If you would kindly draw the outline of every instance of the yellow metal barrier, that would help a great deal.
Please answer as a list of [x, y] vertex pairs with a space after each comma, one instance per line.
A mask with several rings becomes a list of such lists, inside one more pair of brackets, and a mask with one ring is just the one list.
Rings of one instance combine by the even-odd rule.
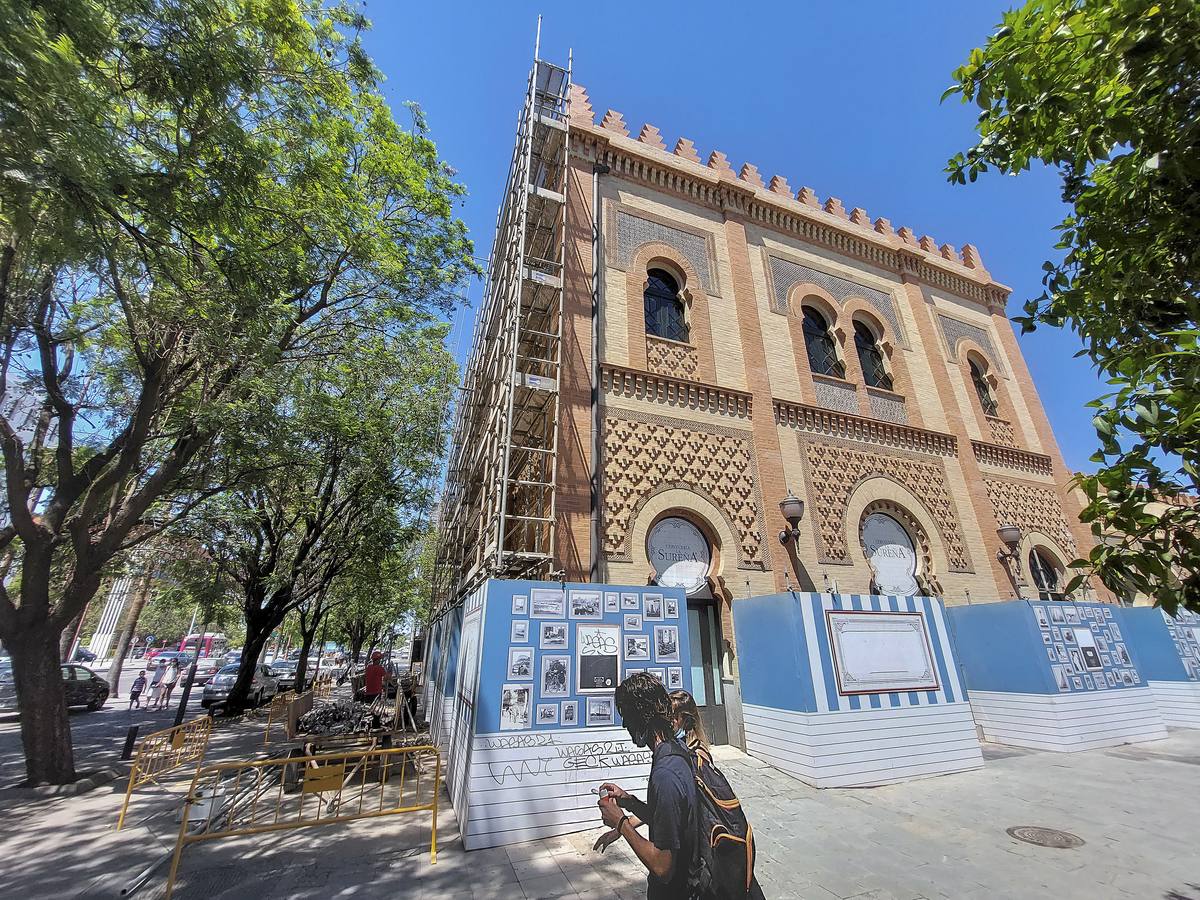
[[264, 732], [264, 745], [269, 744], [272, 725], [282, 721], [286, 725], [286, 718], [284, 713], [288, 704], [296, 695], [290, 691], [278, 694], [272, 698], [268, 711], [268, 715]]
[[188, 762], [196, 762], [198, 767], [207, 749], [212, 727], [212, 719], [206, 715], [178, 726], [147, 735], [139, 744], [132, 767], [127, 788], [117, 824], [117, 831], [122, 828], [133, 790], [143, 784], [154, 782]]
[[184, 847], [203, 841], [338, 823], [373, 817], [427, 811], [431, 813], [430, 862], [436, 864], [438, 798], [441, 779], [441, 758], [436, 747], [424, 745], [407, 748], [357, 750], [268, 760], [214, 764], [198, 768], [189, 791], [169, 873], [164, 900], [171, 900]]

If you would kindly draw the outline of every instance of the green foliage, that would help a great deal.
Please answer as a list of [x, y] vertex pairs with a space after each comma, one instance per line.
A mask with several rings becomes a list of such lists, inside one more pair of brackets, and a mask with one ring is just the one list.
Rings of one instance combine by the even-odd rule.
[[954, 74], [956, 83], [945, 93], [979, 105], [978, 144], [950, 160], [947, 171], [952, 182], [967, 183], [991, 168], [1014, 175], [1039, 162], [1056, 168], [1062, 176], [1062, 198], [1073, 209], [1057, 228], [1061, 259], [1044, 263], [1044, 294], [1028, 301], [1017, 321], [1026, 332], [1040, 325], [1069, 326], [1081, 336], [1087, 353], [1115, 390], [1094, 402], [1098, 472], [1078, 478], [1088, 501], [1082, 517], [1103, 540], [1077, 568], [1094, 571], [1120, 596], [1146, 593], [1171, 612], [1179, 605], [1200, 610], [1200, 508], [1194, 503], [1200, 480], [1200, 292], [1200, 4], [1185, 0], [1035, 0], [1005, 14], [1000, 28]]
[[[0, 444], [11, 521], [0, 529], [0, 549], [18, 552], [19, 593], [0, 585], [0, 640], [43, 644], [74, 617], [95, 592], [104, 563], [186, 516], [210, 497], [259, 475], [280, 460], [273, 445], [310, 363], [372, 364], [362, 335], [386, 341], [427, 327], [427, 316], [447, 310], [462, 279], [477, 270], [454, 206], [462, 194], [414, 111], [407, 131], [394, 121], [358, 36], [367, 23], [348, 3], [300, 0], [0, 0], [0, 393], [20, 396], [31, 425], [0, 415]], [[70, 779], [65, 766], [37, 772], [38, 759], [69, 759], [25, 737], [31, 778]], [[66, 719], [60, 698], [28, 699]], [[69, 572], [60, 592], [51, 592], [51, 572]]]

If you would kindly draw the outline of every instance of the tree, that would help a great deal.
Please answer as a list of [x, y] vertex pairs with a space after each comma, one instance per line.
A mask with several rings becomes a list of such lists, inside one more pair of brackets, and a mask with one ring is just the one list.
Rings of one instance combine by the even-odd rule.
[[[0, 0], [0, 395], [32, 415], [0, 417], [8, 524], [0, 528], [0, 550], [20, 572], [19, 592], [0, 588], [0, 638], [12, 655], [28, 781], [62, 783], [74, 779], [71, 739], [58, 667], [57, 638], [96, 592], [104, 565], [255, 470], [254, 443], [280, 413], [280, 392], [297, 362], [343, 353], [347, 328], [390, 327], [424, 309], [446, 309], [452, 287], [475, 266], [452, 203], [461, 193], [427, 136], [418, 113], [409, 132], [399, 129], [378, 90], [378, 74], [356, 38], [366, 21], [341, 4], [263, 0]], [[52, 589], [54, 571], [67, 573], [60, 593]], [[249, 471], [220, 466], [235, 458]]]
[[387, 553], [382, 559], [375, 560], [365, 557], [355, 561], [331, 587], [331, 597], [329, 623], [332, 635], [348, 646], [351, 663], [357, 664], [364, 650], [378, 646], [383, 633], [411, 611], [420, 617], [429, 596], [428, 585], [423, 576], [418, 550], [432, 543], [429, 539], [430, 532], [426, 530], [416, 548], [410, 547]]
[[1179, 606], [1200, 610], [1200, 390], [1200, 93], [1200, 4], [1187, 0], [1036, 0], [1004, 14], [1000, 28], [957, 70], [947, 96], [957, 93], [980, 106], [977, 145], [951, 159], [947, 170], [954, 183], [972, 181], [991, 168], [1017, 175], [1035, 161], [1057, 168], [1062, 178], [1062, 198], [1073, 209], [1057, 227], [1059, 259], [1044, 263], [1043, 295], [1028, 301], [1017, 320], [1026, 332], [1040, 325], [1070, 326], [1082, 337], [1085, 351], [1115, 391], [1092, 403], [1099, 442], [1095, 474], [1078, 477], [1087, 501], [1082, 516], [1100, 540], [1087, 559], [1072, 564], [1082, 570], [1069, 587], [1073, 590], [1091, 570], [1121, 597], [1143, 591], [1171, 613]]
[[443, 346], [445, 326], [407, 327], [393, 335], [364, 334], [351, 363], [340, 359], [315, 363], [293, 382], [271, 448], [254, 451], [275, 460], [262, 475], [208, 501], [186, 525], [196, 540], [207, 544], [242, 590], [246, 635], [240, 671], [226, 704], [234, 711], [247, 705], [255, 667], [270, 636], [292, 611], [299, 611], [307, 649], [324, 613], [330, 588], [350, 566], [384, 558], [390, 549], [405, 544], [427, 514], [430, 501], [429, 485], [441, 453], [441, 434], [457, 369]]

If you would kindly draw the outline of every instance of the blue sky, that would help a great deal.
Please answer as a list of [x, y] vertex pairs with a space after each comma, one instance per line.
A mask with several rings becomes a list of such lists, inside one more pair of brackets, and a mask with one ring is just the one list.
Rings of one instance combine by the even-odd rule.
[[[415, 100], [424, 108], [439, 151], [470, 191], [461, 211], [481, 257], [488, 255], [532, 51], [537, 14], [543, 13], [542, 57], [564, 63], [573, 48], [575, 80], [587, 88], [598, 116], [610, 107], [622, 113], [633, 135], [647, 121], [659, 127], [669, 147], [682, 135], [694, 141], [703, 159], [715, 148], [725, 152], [735, 169], [753, 162], [765, 179], [781, 173], [793, 187], [811, 186], [821, 199], [837, 195], [848, 210], [856, 206], [956, 247], [973, 242], [995, 278], [1012, 287], [1010, 315], [1040, 290], [1041, 263], [1053, 253], [1054, 225], [1064, 214], [1055, 173], [1038, 169], [1015, 178], [994, 175], [966, 187], [949, 185], [943, 171], [946, 159], [971, 144], [977, 108], [939, 99], [953, 71], [993, 29], [1007, 5], [986, 2], [901, 4], [880, 2], [682, 3], [409, 3], [380, 0], [365, 7], [376, 27], [365, 37], [368, 49], [386, 76], [385, 92], [403, 122], [402, 101]], [[1019, 339], [1068, 466], [1088, 471], [1095, 440], [1085, 403], [1105, 391], [1086, 359], [1073, 359], [1081, 344], [1070, 332], [1043, 329]], [[470, 315], [458, 315], [453, 336], [460, 359], [469, 340]], [[478, 283], [469, 289], [472, 303], [481, 295]]]

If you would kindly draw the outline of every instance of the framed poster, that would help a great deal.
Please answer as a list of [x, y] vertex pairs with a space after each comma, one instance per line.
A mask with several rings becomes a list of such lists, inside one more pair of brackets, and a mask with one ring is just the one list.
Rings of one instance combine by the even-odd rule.
[[624, 621], [623, 626], [626, 631], [642, 631], [642, 619], [640, 614], [629, 614], [627, 613], [623, 615]]
[[615, 722], [615, 700], [611, 694], [607, 696], [590, 697], [586, 698], [586, 726], [612, 726]]
[[533, 649], [529, 647], [513, 647], [509, 649], [507, 677], [511, 680], [533, 680]]
[[636, 593], [621, 593], [621, 609], [627, 611], [632, 610], [636, 611], [641, 609], [640, 595]]
[[570, 695], [570, 657], [566, 655], [544, 655], [541, 660], [540, 697], [544, 699], [566, 697]]
[[1073, 629], [1075, 636], [1075, 641], [1083, 658], [1085, 666], [1090, 670], [1098, 670], [1102, 668], [1102, 664], [1096, 642], [1090, 627], [1085, 626]]
[[539, 644], [541, 649], [567, 650], [568, 644], [568, 624], [564, 622], [541, 622]]
[[561, 704], [561, 724], [573, 726], [578, 724], [578, 701], [572, 700], [570, 701], [563, 701]]
[[536, 707], [536, 716], [535, 720], [537, 725], [553, 725], [558, 724], [559, 705], [556, 703], [543, 704], [539, 703]]
[[678, 626], [654, 626], [654, 659], [658, 662], [680, 662], [680, 654]]
[[599, 620], [603, 618], [603, 602], [601, 592], [589, 590], [570, 590], [569, 595], [569, 616], [573, 619], [580, 619]]
[[624, 639], [624, 657], [626, 661], [650, 661], [650, 635], [642, 634], [625, 634]]
[[562, 591], [555, 589], [532, 589], [530, 593], [531, 605], [531, 617], [536, 618], [565, 618], [565, 599]]
[[826, 610], [826, 618], [839, 694], [844, 695], [870, 693], [928, 690], [938, 690], [940, 685], [933, 658], [924, 614], [920, 612], [879, 612]]
[[512, 620], [511, 626], [510, 641], [513, 643], [528, 643], [528, 620]]
[[576, 673], [578, 693], [612, 693], [620, 682], [620, 654], [621, 628], [618, 624], [596, 623], [581, 623], [576, 625]]
[[514, 595], [512, 598], [512, 615], [526, 615], [528, 607], [528, 597], [524, 595]]
[[667, 667], [667, 684], [666, 686], [668, 690], [679, 690], [683, 689], [684, 684], [682, 667]]
[[618, 612], [620, 608], [620, 599], [618, 593], [606, 592], [604, 595], [604, 612]]
[[1041, 606], [1034, 606], [1033, 609], [1036, 619], [1040, 628], [1047, 629], [1051, 627], [1046, 609]]
[[504, 684], [502, 688], [502, 697], [500, 717], [500, 731], [525, 730], [530, 727], [531, 705], [531, 684]]
[[644, 606], [643, 611], [643, 619], [647, 621], [662, 621], [664, 617], [664, 598], [662, 594], [652, 593], [646, 593], [643, 599]]

